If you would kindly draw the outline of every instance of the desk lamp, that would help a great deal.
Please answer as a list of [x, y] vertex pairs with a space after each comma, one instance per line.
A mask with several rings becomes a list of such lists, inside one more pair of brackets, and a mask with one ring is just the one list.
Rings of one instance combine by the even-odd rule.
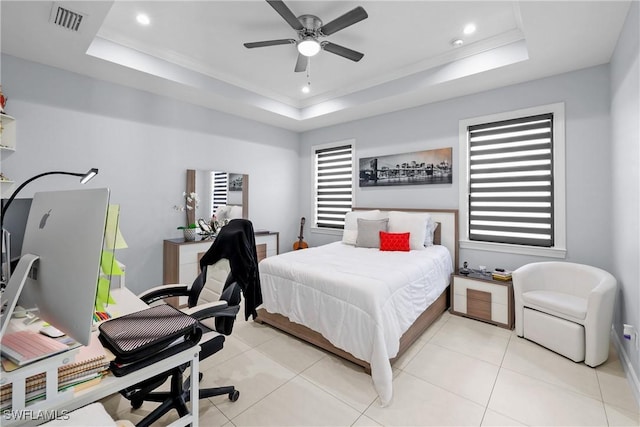
[[98, 168], [91, 168], [87, 173], [78, 173], [62, 171], [52, 171], [39, 174], [30, 178], [21, 184], [11, 195], [2, 208], [0, 215], [0, 227], [2, 230], [2, 252], [1, 287], [4, 288], [10, 276], [10, 264], [9, 235], [8, 231], [4, 229], [4, 216], [9, 206], [21, 190], [29, 183], [44, 176], [57, 174], [81, 177], [80, 183], [85, 184], [98, 174]]

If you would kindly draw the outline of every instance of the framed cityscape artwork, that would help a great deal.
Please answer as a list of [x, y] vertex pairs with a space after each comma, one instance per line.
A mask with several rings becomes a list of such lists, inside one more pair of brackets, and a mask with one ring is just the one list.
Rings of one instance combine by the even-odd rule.
[[363, 158], [359, 158], [359, 187], [373, 187], [405, 185], [440, 184], [452, 184], [452, 147], [407, 153]]

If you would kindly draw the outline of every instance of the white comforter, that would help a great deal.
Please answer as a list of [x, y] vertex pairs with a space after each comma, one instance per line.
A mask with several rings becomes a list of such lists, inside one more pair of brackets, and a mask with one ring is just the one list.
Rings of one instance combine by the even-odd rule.
[[371, 364], [373, 382], [383, 405], [388, 403], [392, 396], [392, 372], [389, 359], [395, 357], [399, 349], [399, 339], [417, 318], [447, 287], [452, 269], [452, 261], [448, 250], [442, 246], [432, 246], [420, 251], [400, 252], [383, 252], [376, 249], [358, 248], [338, 242], [322, 246], [283, 254], [265, 259], [259, 263], [264, 308], [269, 312], [285, 315], [292, 321], [319, 332], [334, 345]]

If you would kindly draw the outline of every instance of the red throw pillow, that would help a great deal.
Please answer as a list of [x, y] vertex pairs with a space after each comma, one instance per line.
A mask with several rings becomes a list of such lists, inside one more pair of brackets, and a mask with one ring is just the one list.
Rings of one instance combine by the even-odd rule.
[[410, 232], [402, 233], [391, 233], [380, 231], [380, 251], [410, 251]]

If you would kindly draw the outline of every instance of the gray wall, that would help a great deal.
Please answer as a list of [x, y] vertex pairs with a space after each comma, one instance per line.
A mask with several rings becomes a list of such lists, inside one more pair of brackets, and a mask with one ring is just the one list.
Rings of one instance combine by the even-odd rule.
[[[640, 215], [640, 71], [639, 63], [640, 47], [640, 6], [638, 2], [633, 2], [614, 54], [611, 61], [611, 140], [612, 182], [610, 202], [612, 209], [611, 215], [613, 260], [612, 273], [617, 277], [619, 286], [618, 303], [614, 323], [619, 336], [622, 336], [622, 323], [629, 323], [640, 329], [640, 253], [639, 249], [640, 235], [639, 221]], [[640, 374], [640, 354], [631, 342], [622, 340], [625, 352], [636, 374], [636, 382]]]
[[[38, 173], [51, 170], [84, 171], [97, 166], [101, 173], [86, 186], [111, 188], [111, 202], [121, 205], [120, 226], [129, 248], [117, 251], [116, 257], [127, 266], [127, 286], [139, 292], [162, 282], [162, 240], [182, 236], [176, 227], [185, 224], [185, 214], [173, 210], [173, 205], [181, 203], [186, 181], [186, 169], [217, 169], [249, 174], [249, 216], [255, 227], [281, 232], [281, 242], [294, 241], [299, 215], [291, 207], [301, 191], [298, 182], [298, 134], [278, 128], [75, 74], [5, 55], [2, 55], [2, 89], [9, 99], [6, 111], [17, 119], [17, 152], [3, 155], [2, 172], [19, 183]], [[20, 193], [20, 197], [30, 197], [37, 191], [81, 188], [76, 178], [51, 176], [33, 182]]]
[[[461, 119], [565, 101], [566, 126], [567, 236], [567, 261], [580, 262], [610, 269], [612, 265], [610, 232], [611, 228], [609, 196], [611, 185], [609, 98], [609, 66], [599, 66], [579, 71], [418, 107], [402, 111], [304, 133], [302, 137], [300, 168], [302, 177], [307, 177], [302, 184], [303, 190], [311, 185], [312, 168], [311, 145], [355, 138], [356, 158], [436, 148], [453, 147], [453, 184], [378, 188], [355, 188], [355, 206], [458, 208], [459, 167], [458, 162], [458, 123]], [[464, 249], [460, 253], [460, 261], [468, 260], [471, 266], [485, 265], [491, 268], [500, 266], [511, 269], [540, 258]], [[307, 217], [312, 218], [312, 195], [303, 191], [301, 209]], [[316, 245], [340, 238], [311, 232], [307, 240]]]

